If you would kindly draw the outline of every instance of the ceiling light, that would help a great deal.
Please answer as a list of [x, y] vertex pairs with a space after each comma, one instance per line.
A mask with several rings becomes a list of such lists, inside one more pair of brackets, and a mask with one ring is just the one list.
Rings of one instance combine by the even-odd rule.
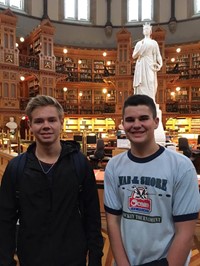
[[107, 89], [105, 88], [103, 88], [102, 91], [105, 95], [107, 93]]
[[20, 42], [24, 42], [25, 38], [24, 40], [24, 37], [20, 37]]

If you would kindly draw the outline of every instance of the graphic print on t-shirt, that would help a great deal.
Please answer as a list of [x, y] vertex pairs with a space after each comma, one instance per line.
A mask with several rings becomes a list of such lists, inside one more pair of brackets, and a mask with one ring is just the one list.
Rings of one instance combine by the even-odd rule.
[[152, 205], [151, 199], [148, 198], [148, 194], [147, 189], [146, 187], [133, 187], [133, 191], [130, 197], [129, 196], [128, 208], [132, 211], [136, 211], [144, 213], [150, 213], [151, 211], [151, 203]]
[[[144, 176], [139, 177], [137, 176], [119, 176], [119, 186], [124, 192], [127, 198], [127, 208], [130, 212], [123, 210], [123, 217], [127, 219], [131, 219], [151, 223], [162, 223], [162, 217], [158, 216], [151, 216], [152, 208], [152, 197], [172, 197], [166, 193], [167, 189], [167, 180], [159, 178]], [[153, 193], [148, 193], [148, 187], [153, 189]], [[164, 194], [161, 192], [163, 190]]]

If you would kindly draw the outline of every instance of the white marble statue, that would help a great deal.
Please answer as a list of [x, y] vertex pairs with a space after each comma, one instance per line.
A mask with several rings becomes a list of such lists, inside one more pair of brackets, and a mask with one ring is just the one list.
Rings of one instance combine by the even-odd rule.
[[6, 122], [6, 127], [9, 128], [10, 133], [13, 134], [14, 134], [16, 129], [17, 129], [17, 124], [14, 120], [14, 117], [10, 117], [9, 120], [10, 120], [7, 124]]
[[140, 41], [136, 43], [134, 50], [132, 55], [133, 59], [137, 59], [135, 69], [133, 82], [134, 94], [144, 94], [149, 96], [155, 100], [155, 98], [157, 90], [157, 73], [161, 68], [163, 64], [162, 58], [160, 52], [158, 44], [155, 40], [151, 39], [152, 28], [150, 24], [144, 24], [143, 27], [143, 32], [144, 38]]

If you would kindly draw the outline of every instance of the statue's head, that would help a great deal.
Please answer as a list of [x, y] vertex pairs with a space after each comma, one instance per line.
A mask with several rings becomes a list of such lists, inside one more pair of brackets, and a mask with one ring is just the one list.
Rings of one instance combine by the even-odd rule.
[[9, 118], [10, 122], [14, 122], [14, 117], [11, 117]]
[[151, 35], [152, 31], [152, 25], [151, 27], [150, 23], [146, 22], [147, 23], [143, 24], [143, 33], [145, 31], [146, 33], [146, 31], [150, 33]]

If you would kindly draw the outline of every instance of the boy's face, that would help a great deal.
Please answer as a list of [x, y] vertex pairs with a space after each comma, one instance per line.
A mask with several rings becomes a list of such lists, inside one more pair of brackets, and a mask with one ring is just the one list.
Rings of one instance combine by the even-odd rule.
[[32, 119], [30, 122], [30, 129], [33, 133], [35, 137], [36, 141], [42, 144], [47, 144], [49, 145], [54, 143], [58, 140], [60, 139], [60, 134], [62, 127], [63, 119], [60, 119], [57, 109], [53, 106], [47, 106], [43, 107], [37, 107], [37, 108], [33, 110], [32, 115], [31, 114]]
[[136, 106], [130, 106], [126, 107], [124, 111], [123, 124], [124, 130], [128, 139], [130, 140], [131, 144], [144, 144], [146, 143], [147, 145], [154, 141], [154, 130], [158, 127], [159, 119], [157, 118], [153, 118], [153, 116], [152, 112], [148, 106], [144, 105], [140, 105]]

